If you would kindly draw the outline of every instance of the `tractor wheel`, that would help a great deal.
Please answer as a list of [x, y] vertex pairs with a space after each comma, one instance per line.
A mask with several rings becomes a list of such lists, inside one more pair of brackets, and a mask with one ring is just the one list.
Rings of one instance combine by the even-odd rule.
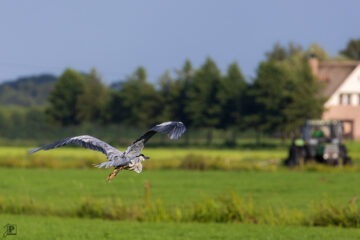
[[301, 160], [303, 157], [303, 149], [302, 147], [298, 147], [294, 145], [292, 145], [289, 150], [289, 155], [287, 159], [285, 160], [284, 164], [287, 166], [291, 167], [299, 165]]
[[340, 145], [339, 147], [340, 153], [340, 157], [343, 165], [351, 165], [352, 163], [351, 157], [349, 155], [348, 157], [347, 149], [345, 145]]

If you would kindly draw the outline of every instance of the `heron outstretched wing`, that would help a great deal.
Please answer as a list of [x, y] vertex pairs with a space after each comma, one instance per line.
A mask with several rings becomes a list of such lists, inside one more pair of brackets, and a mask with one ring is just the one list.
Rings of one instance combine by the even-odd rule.
[[97, 151], [99, 151], [106, 155], [108, 157], [114, 154], [122, 154], [121, 152], [107, 143], [101, 140], [91, 136], [87, 135], [81, 135], [83, 136], [78, 136], [66, 138], [55, 142], [50, 144], [49, 144], [30, 150], [29, 153], [34, 153], [40, 150], [48, 150], [60, 147], [66, 145], [70, 144], [74, 144], [79, 145], [85, 148], [90, 149]]
[[170, 139], [178, 139], [186, 130], [186, 128], [182, 122], [169, 121], [154, 126], [133, 142], [133, 144], [139, 141], [144, 140], [145, 144], [151, 137], [157, 133], [162, 133], [167, 134]]
[[166, 122], [156, 125], [150, 129], [133, 142], [132, 145], [129, 146], [124, 153], [124, 155], [127, 159], [131, 159], [139, 155], [144, 147], [145, 143], [154, 135], [157, 133], [163, 133], [168, 135], [170, 139], [177, 139], [187, 130], [182, 122], [168, 121], [170, 122]]

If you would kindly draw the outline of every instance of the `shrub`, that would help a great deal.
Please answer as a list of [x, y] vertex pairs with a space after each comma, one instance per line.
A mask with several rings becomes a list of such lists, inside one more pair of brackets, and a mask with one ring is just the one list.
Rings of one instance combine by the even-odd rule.
[[180, 169], [193, 170], [205, 170], [209, 167], [207, 162], [204, 156], [191, 154], [187, 154], [181, 162], [179, 167]]
[[327, 201], [323, 201], [319, 204], [315, 205], [313, 209], [313, 212], [307, 220], [305, 224], [315, 226], [330, 226], [353, 227], [360, 227], [360, 209], [356, 202], [358, 198], [354, 197], [344, 206], [337, 206]]

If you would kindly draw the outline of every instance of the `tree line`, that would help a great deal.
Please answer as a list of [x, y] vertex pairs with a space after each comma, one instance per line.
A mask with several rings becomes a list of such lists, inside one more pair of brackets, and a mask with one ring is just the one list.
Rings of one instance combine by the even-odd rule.
[[[254, 79], [245, 79], [240, 67], [237, 63], [231, 63], [227, 68], [225, 73], [221, 72], [213, 58], [207, 58], [199, 68], [194, 68], [190, 60], [186, 60], [180, 68], [174, 72], [166, 71], [154, 85], [147, 80], [147, 73], [145, 67], [139, 67], [123, 81], [111, 87], [104, 85], [95, 68], [88, 73], [82, 73], [70, 68], [66, 69], [58, 78], [53, 89], [50, 93], [46, 108], [36, 109], [22, 115], [25, 122], [35, 124], [46, 124], [59, 127], [66, 127], [92, 124], [101, 126], [112, 125], [132, 126], [143, 129], [161, 121], [176, 120], [181, 121], [190, 128], [206, 130], [208, 144], [212, 142], [213, 129], [219, 129], [232, 132], [232, 137], [229, 141], [234, 143], [239, 132], [251, 131], [259, 133], [276, 134], [285, 137], [298, 128], [307, 119], [322, 117], [324, 99], [320, 94], [322, 86], [312, 73], [308, 61], [309, 57], [315, 55], [322, 60], [329, 58], [326, 51], [315, 44], [304, 50], [301, 46], [291, 43], [287, 45], [276, 44], [266, 55], [265, 59], [259, 63]], [[348, 52], [353, 56], [357, 56], [351, 49], [358, 46], [350, 41], [346, 49], [342, 50], [343, 55]], [[0, 129], [6, 123], [4, 115], [0, 111]], [[22, 121], [15, 118], [16, 114], [11, 124]]]
[[223, 75], [213, 59], [207, 58], [199, 68], [195, 69], [188, 59], [173, 77], [168, 70], [160, 78], [156, 85], [148, 82], [146, 69], [140, 66], [115, 90], [105, 86], [94, 69], [87, 74], [82, 74], [73, 69], [66, 69], [56, 83], [54, 88], [49, 97], [49, 104], [45, 112], [51, 122], [60, 126], [66, 126], [86, 123], [109, 124], [121, 124], [144, 128], [156, 123], [169, 120], [177, 120], [182, 121], [189, 127], [206, 129], [208, 142], [212, 141], [212, 129], [220, 129], [238, 131], [252, 129], [259, 132], [287, 134], [303, 123], [306, 118], [319, 118], [323, 110], [323, 99], [319, 97], [320, 85], [313, 75], [307, 61], [308, 53], [297, 46], [291, 44], [287, 46], [276, 45], [272, 51], [268, 53], [265, 61], [261, 62], [257, 70], [256, 78], [252, 82], [246, 81], [237, 63], [230, 64]]

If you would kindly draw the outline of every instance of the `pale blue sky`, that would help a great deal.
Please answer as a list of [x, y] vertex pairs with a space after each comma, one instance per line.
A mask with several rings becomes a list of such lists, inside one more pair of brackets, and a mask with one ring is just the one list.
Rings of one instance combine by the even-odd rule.
[[137, 66], [143, 66], [147, 69], [150, 82], [155, 82], [165, 70], [173, 70], [181, 67], [186, 59], [190, 59], [195, 67], [199, 67], [209, 55], [214, 59], [223, 72], [230, 63], [237, 61], [246, 76], [253, 76], [258, 63], [264, 58], [264, 53], [270, 50], [276, 42], [286, 44], [291, 41], [306, 47], [312, 43], [319, 43], [330, 55], [335, 55], [346, 46], [347, 41], [351, 38], [360, 38], [360, 1], [356, 0], [243, 0], [96, 0], [0, 0], [0, 81], [11, 80], [21, 76], [44, 73], [60, 74], [67, 66], [82, 71], [88, 71], [95, 66], [102, 76], [105, 84], [124, 78], [132, 73]]

